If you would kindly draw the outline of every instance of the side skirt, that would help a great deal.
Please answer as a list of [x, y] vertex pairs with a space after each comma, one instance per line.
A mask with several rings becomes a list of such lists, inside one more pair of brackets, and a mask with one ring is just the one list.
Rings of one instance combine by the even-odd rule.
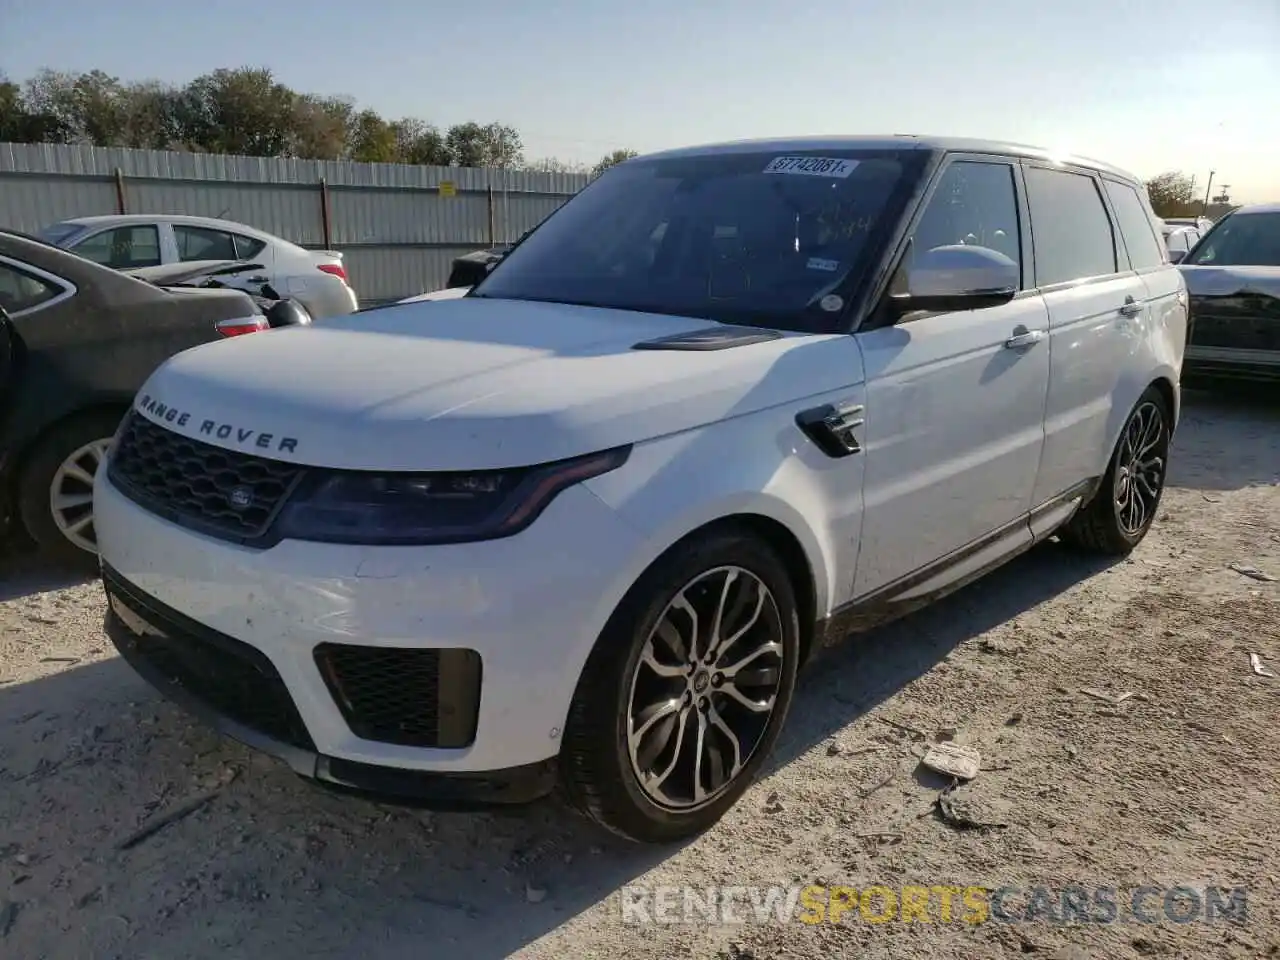
[[[815, 625], [813, 652], [838, 644], [851, 634], [868, 631], [923, 608], [975, 581], [1049, 537], [1095, 495], [1101, 483], [1101, 477], [1093, 477], [1077, 484], [1033, 509], [1029, 514], [1001, 527], [946, 556], [868, 594], [845, 603]], [[991, 554], [988, 559], [978, 561], [982, 554]]]

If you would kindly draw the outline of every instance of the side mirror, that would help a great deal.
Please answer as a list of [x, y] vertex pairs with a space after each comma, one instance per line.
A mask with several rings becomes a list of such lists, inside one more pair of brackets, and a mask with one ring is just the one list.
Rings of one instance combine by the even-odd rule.
[[278, 328], [290, 326], [306, 326], [312, 324], [312, 318], [309, 312], [297, 301], [290, 299], [284, 299], [276, 302], [265, 313], [266, 317], [271, 328]]
[[1179, 250], [1169, 251], [1169, 263], [1176, 264], [1185, 258], [1187, 251]]
[[1001, 305], [1010, 302], [1018, 291], [1020, 275], [1018, 264], [1002, 253], [982, 246], [961, 244], [936, 247], [918, 254], [906, 271], [906, 292], [893, 297], [892, 301], [898, 315], [917, 310], [944, 312], [970, 310]]

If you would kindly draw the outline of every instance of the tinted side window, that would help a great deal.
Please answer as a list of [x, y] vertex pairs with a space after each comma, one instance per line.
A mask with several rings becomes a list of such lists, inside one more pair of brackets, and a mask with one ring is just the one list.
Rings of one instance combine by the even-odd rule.
[[939, 246], [962, 244], [984, 246], [1004, 254], [1020, 265], [1022, 261], [1018, 212], [1012, 166], [1008, 164], [971, 161], [956, 161], [945, 170], [914, 232], [912, 247], [912, 256]]
[[173, 228], [180, 261], [217, 260], [238, 260], [232, 235], [226, 232], [185, 225], [175, 224]]
[[265, 241], [240, 235], [233, 235], [235, 247], [239, 259], [247, 260], [258, 256], [266, 246]]
[[6, 263], [0, 263], [0, 307], [11, 314], [30, 309], [52, 299], [62, 292], [60, 288], [38, 277], [29, 274]]
[[161, 261], [157, 227], [150, 225], [141, 225], [116, 228], [92, 235], [74, 246], [75, 253], [102, 265], [117, 269], [127, 269], [159, 265]]
[[[1154, 225], [1144, 203], [1134, 188], [1128, 185], [1104, 181], [1105, 188], [1115, 212], [1119, 228], [1133, 269], [1143, 270], [1159, 266], [1166, 262], [1166, 257], [1156, 236]], [[1189, 231], [1179, 231], [1181, 242], [1177, 248], [1184, 250]]]
[[1041, 286], [1116, 273], [1117, 267], [1115, 244], [1110, 222], [1094, 180], [1089, 176], [1058, 170], [1028, 167], [1026, 175], [1036, 269], [1037, 284]]

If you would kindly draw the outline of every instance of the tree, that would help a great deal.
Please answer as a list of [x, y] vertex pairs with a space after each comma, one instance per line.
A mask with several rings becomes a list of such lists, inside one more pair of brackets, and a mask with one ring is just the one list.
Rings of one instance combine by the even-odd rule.
[[554, 157], [538, 159], [528, 164], [527, 169], [537, 172], [550, 173], [579, 174], [589, 172], [588, 168], [583, 164], [569, 161], [564, 161]]
[[37, 143], [65, 142], [66, 138], [65, 130], [53, 115], [30, 110], [21, 86], [12, 82], [4, 75], [0, 73], [0, 142]]
[[21, 86], [0, 75], [0, 141], [39, 143], [61, 142], [248, 155], [438, 165], [517, 167], [523, 163], [523, 148], [518, 130], [502, 124], [466, 122], [444, 132], [421, 119], [407, 116], [391, 123], [372, 109], [359, 110], [350, 98], [300, 93], [277, 81], [269, 68], [218, 69], [179, 86], [152, 80], [129, 84], [100, 70], [78, 73], [42, 70]]
[[295, 113], [296, 93], [275, 81], [269, 68], [247, 68], [221, 69], [196, 78], [180, 93], [178, 114], [181, 139], [192, 146], [211, 152], [256, 156], [286, 156], [293, 137], [292, 123]]
[[396, 136], [398, 161], [402, 163], [422, 165], [450, 166], [453, 162], [453, 158], [445, 137], [437, 128], [416, 118], [407, 117], [390, 124]]
[[601, 158], [592, 169], [593, 176], [598, 176], [611, 167], [634, 157], [638, 155], [636, 151], [628, 148], [624, 148], [615, 150]]
[[123, 132], [123, 146], [142, 149], [181, 149], [185, 146], [182, 141], [178, 115], [180, 92], [158, 81], [144, 81], [125, 87], [122, 98]]
[[356, 115], [352, 123], [349, 138], [349, 152], [350, 158], [359, 162], [369, 162], [392, 163], [397, 161], [397, 139], [395, 129], [374, 111], [365, 109]]
[[7, 76], [0, 74], [0, 141], [10, 141], [19, 139], [26, 131], [28, 114], [23, 101], [21, 86], [9, 81]]
[[1199, 212], [1199, 206], [1196, 201], [1194, 182], [1191, 177], [1179, 171], [1170, 171], [1158, 175], [1147, 182], [1146, 187], [1152, 207], [1157, 216], [1163, 218], [1193, 216]]
[[523, 158], [523, 147], [520, 136], [514, 128], [494, 122], [483, 126], [473, 121], [451, 127], [446, 136], [446, 143], [455, 165], [469, 167], [498, 167], [507, 168], [519, 166]]
[[300, 95], [294, 100], [294, 112], [291, 124], [292, 132], [291, 155], [306, 159], [338, 160], [347, 156], [349, 138], [355, 114], [354, 103], [349, 98]]

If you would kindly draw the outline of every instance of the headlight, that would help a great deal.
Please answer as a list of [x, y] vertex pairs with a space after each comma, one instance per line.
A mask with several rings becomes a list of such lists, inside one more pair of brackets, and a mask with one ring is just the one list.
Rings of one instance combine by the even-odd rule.
[[431, 544], [475, 541], [511, 536], [528, 526], [562, 489], [620, 467], [630, 454], [630, 446], [535, 467], [508, 470], [417, 474], [317, 471], [300, 485], [280, 512], [275, 529], [281, 539], [373, 545]]

